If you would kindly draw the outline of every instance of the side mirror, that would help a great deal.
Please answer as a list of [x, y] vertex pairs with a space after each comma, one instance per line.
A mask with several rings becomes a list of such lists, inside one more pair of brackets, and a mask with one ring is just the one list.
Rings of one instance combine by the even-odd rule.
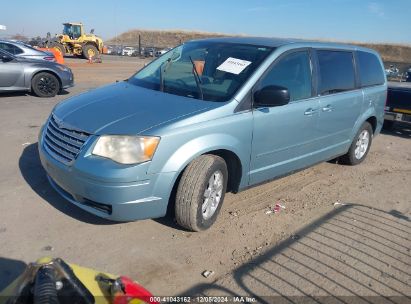
[[289, 103], [290, 99], [290, 95], [288, 89], [284, 87], [272, 85], [271, 86], [267, 86], [259, 90], [254, 93], [254, 101], [255, 107], [272, 107], [285, 105]]

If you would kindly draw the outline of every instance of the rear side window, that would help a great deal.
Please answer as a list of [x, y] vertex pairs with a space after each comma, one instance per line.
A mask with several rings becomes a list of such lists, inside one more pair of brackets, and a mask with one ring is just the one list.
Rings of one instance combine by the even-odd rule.
[[385, 80], [382, 68], [379, 60], [378, 60], [377, 56], [371, 53], [360, 51], [358, 51], [357, 54], [359, 71], [360, 79], [361, 86], [364, 87], [384, 84]]
[[23, 53], [23, 51], [19, 48], [18, 47], [8, 43], [0, 43], [0, 49], [2, 49], [14, 55], [17, 55]]
[[355, 74], [353, 62], [353, 56], [352, 52], [342, 51], [336, 51], [321, 50], [317, 51], [319, 66], [319, 88], [318, 92], [322, 95], [331, 94], [351, 90], [355, 88]]
[[289, 90], [291, 101], [299, 100], [303, 99], [310, 98], [312, 94], [311, 79], [311, 70], [310, 59], [308, 51], [297, 51], [287, 55], [274, 65], [270, 71], [264, 76], [260, 83], [261, 88], [271, 85], [283, 86]]

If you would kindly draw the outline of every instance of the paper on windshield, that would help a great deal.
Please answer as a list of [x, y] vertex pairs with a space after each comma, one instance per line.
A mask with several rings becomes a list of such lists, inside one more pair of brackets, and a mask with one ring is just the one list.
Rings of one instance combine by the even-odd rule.
[[238, 75], [239, 74], [249, 65], [252, 63], [252, 62], [235, 58], [229, 57], [221, 65], [217, 67], [217, 71], [218, 70]]

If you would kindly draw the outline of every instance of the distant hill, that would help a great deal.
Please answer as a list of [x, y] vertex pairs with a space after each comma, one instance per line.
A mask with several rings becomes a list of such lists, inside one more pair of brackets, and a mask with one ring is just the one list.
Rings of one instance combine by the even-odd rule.
[[[189, 40], [216, 37], [223, 37], [228, 35], [220, 33], [200, 32], [195, 31], [173, 30], [148, 30], [134, 29], [121, 34], [105, 42], [107, 44], [112, 44], [134, 46], [138, 46], [138, 38], [140, 34], [142, 46], [149, 47], [165, 48], [166, 47], [173, 47], [185, 41]], [[380, 53], [385, 62], [401, 63], [406, 64], [411, 64], [411, 46], [409, 45], [392, 44], [378, 43], [374, 44], [357, 42], [350, 42], [348, 43], [375, 49]]]
[[379, 44], [359, 43], [351, 43], [353, 44], [373, 49], [379, 52], [384, 62], [402, 63], [411, 64], [411, 45], [390, 44], [378, 43]]
[[173, 30], [145, 30], [135, 29], [123, 33], [107, 41], [106, 40], [106, 44], [115, 44], [128, 45], [133, 46], [138, 44], [139, 35], [141, 35], [141, 40], [142, 46], [151, 47], [163, 48], [168, 47], [173, 47], [182, 43], [189, 40], [206, 38], [215, 37], [223, 37], [228, 35], [217, 33], [197, 32], [193, 31]]

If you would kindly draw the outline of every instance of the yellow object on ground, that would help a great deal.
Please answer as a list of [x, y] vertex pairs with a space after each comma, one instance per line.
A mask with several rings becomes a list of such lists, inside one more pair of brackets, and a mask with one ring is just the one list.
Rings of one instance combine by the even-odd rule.
[[[112, 274], [99, 272], [92, 269], [73, 264], [67, 264], [60, 259], [53, 259], [45, 256], [34, 263], [30, 263], [22, 274], [0, 293], [0, 304], [7, 303], [14, 303], [16, 299], [20, 299], [20, 303], [26, 303], [27, 299], [34, 296], [40, 297], [42, 296], [51, 297], [70, 296], [83, 298], [85, 303], [96, 303], [100, 304], [117, 303], [132, 303], [137, 304], [145, 302], [137, 298], [130, 297], [124, 294], [122, 289], [120, 277]], [[55, 289], [54, 292], [46, 295], [40, 293], [49, 286]], [[41, 287], [37, 288], [39, 284], [43, 284]]]

